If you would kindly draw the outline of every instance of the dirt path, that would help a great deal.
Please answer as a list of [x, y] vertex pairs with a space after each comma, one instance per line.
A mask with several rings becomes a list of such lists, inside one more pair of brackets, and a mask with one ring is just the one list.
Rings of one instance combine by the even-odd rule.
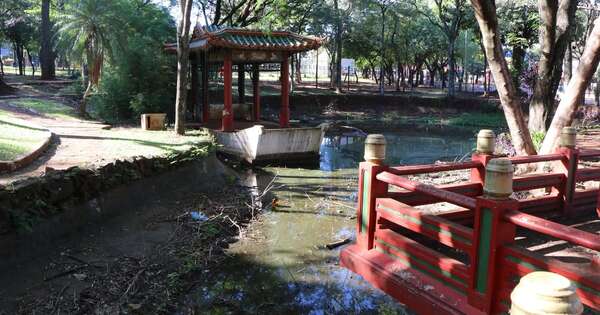
[[49, 129], [55, 135], [52, 144], [46, 153], [32, 164], [22, 169], [6, 174], [0, 174], [0, 184], [6, 184], [22, 178], [42, 175], [48, 168], [55, 169], [66, 169], [73, 166], [90, 167], [109, 163], [115, 160], [141, 155], [148, 156], [160, 155], [173, 150], [184, 149], [197, 142], [207, 140], [197, 136], [174, 136], [172, 132], [152, 132], [144, 131], [136, 127], [124, 127], [112, 128], [108, 125], [96, 121], [86, 120], [60, 115], [48, 115], [10, 104], [17, 99], [0, 99], [0, 110], [9, 111], [11, 115]]

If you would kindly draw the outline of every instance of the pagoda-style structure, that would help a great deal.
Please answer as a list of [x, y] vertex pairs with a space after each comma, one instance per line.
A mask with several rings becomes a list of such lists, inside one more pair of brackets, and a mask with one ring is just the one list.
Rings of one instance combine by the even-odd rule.
[[[293, 158], [305, 158], [309, 155], [318, 157], [318, 148], [323, 135], [322, 127], [306, 128], [290, 128], [289, 99], [289, 58], [294, 54], [318, 48], [322, 43], [321, 39], [282, 31], [265, 32], [265, 31], [213, 26], [196, 26], [190, 42], [191, 98], [193, 108], [197, 108], [199, 100], [202, 110], [202, 125], [211, 128], [221, 145], [223, 152], [235, 155], [251, 163], [258, 160], [277, 160]], [[279, 114], [279, 123], [260, 122], [260, 72], [258, 67], [263, 64], [279, 64], [281, 87], [281, 104]], [[221, 111], [211, 112], [211, 105], [209, 101], [209, 74], [211, 66], [222, 67], [224, 97]], [[245, 73], [248, 68], [252, 70], [253, 98], [250, 117], [240, 117], [234, 111], [245, 111]], [[238, 71], [238, 103], [234, 104], [232, 94], [232, 74], [234, 64]], [[169, 51], [176, 51], [176, 44], [168, 44], [165, 48]], [[215, 123], [214, 119], [221, 119], [220, 125]], [[199, 86], [201, 90], [201, 97], [197, 97]], [[239, 122], [235, 122], [235, 116], [240, 118]], [[236, 129], [237, 125], [244, 129]], [[273, 133], [269, 137], [265, 133]], [[201, 79], [198, 74], [200, 69]]]

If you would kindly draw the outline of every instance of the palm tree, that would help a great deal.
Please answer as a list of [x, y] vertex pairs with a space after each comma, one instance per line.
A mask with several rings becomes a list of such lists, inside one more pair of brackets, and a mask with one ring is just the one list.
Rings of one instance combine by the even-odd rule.
[[120, 10], [118, 8], [114, 0], [82, 0], [80, 1], [74, 1], [71, 8], [61, 17], [59, 24], [59, 35], [62, 42], [68, 44], [75, 60], [79, 60], [82, 64], [82, 74], [84, 74], [84, 68], [87, 67], [88, 74], [87, 85], [84, 95], [79, 107], [79, 111], [82, 116], [87, 116], [87, 111], [86, 106], [93, 89], [98, 86], [105, 57], [110, 56], [112, 51], [113, 44], [120, 42], [121, 36], [123, 29], [118, 15]]

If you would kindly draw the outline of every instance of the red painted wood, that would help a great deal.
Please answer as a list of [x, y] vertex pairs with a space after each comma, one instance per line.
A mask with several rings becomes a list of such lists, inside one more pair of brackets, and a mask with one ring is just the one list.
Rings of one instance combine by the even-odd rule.
[[[512, 199], [502, 200], [495, 200], [479, 197], [477, 200], [477, 206], [475, 210], [474, 229], [474, 238], [473, 251], [471, 255], [470, 269], [469, 280], [470, 278], [469, 302], [485, 312], [490, 313], [495, 303], [497, 283], [499, 280], [497, 272], [499, 257], [497, 248], [514, 243], [515, 233], [515, 226], [502, 221], [501, 217], [504, 212], [518, 208], [518, 202]], [[488, 263], [484, 270], [479, 270], [479, 262], [481, 258], [478, 253], [481, 240], [480, 235], [485, 230], [481, 223], [484, 211], [488, 211], [488, 208], [491, 213], [491, 237], [488, 244], [486, 244], [487, 249]], [[482, 295], [477, 289], [477, 275], [481, 272], [487, 274], [487, 282], [485, 285], [485, 293]]]
[[234, 131], [233, 119], [234, 117], [232, 103], [232, 55], [230, 50], [226, 50], [224, 57], [224, 69], [223, 73], [224, 79], [224, 107], [222, 119], [222, 131], [229, 132]]
[[411, 175], [427, 173], [441, 172], [446, 171], [466, 169], [475, 168], [481, 165], [480, 162], [474, 161], [468, 162], [453, 163], [441, 164], [418, 165], [395, 167], [391, 167], [388, 171], [393, 174], [398, 175]]
[[[441, 199], [433, 197], [418, 192], [406, 191], [401, 192], [389, 192], [388, 196], [395, 199], [412, 206], [424, 205], [429, 204], [436, 203], [442, 201]], [[437, 188], [452, 192], [471, 197], [475, 197], [482, 194], [483, 188], [480, 183], [460, 183], [458, 184], [454, 184], [442, 185], [436, 186]]]
[[578, 182], [594, 180], [599, 180], [600, 178], [600, 168], [579, 168], [576, 173], [576, 181]]
[[523, 176], [513, 178], [513, 191], [522, 191], [561, 185], [565, 179], [565, 175], [560, 173], [555, 174], [553, 173], [545, 173], [541, 174], [530, 174]]
[[201, 58], [202, 78], [202, 84], [201, 82], [202, 88], [202, 122], [208, 122], [210, 118], [209, 101], [208, 93], [209, 93], [208, 85], [209, 75], [208, 73], [209, 69], [208, 59], [205, 51], [200, 53]]
[[448, 202], [470, 209], [474, 209], [476, 205], [475, 199], [445, 190], [440, 189], [432, 185], [424, 184], [401, 177], [388, 172], [383, 172], [376, 177], [378, 179], [389, 184], [409, 190], [420, 192], [439, 199]]
[[[516, 246], [507, 246], [500, 249], [500, 256], [505, 258], [510, 256], [514, 256], [539, 269], [556, 273], [562, 275], [571, 280], [597, 291], [600, 291], [600, 273], [586, 265], [565, 263], [553, 258], [541, 255]], [[502, 263], [507, 270], [506, 273], [511, 274], [515, 277], [521, 277], [535, 270], [530, 269], [530, 268], [513, 262], [507, 259], [504, 259]], [[577, 289], [577, 294], [583, 303], [596, 310], [600, 310], [600, 296], [594, 294], [580, 288]]]
[[476, 152], [472, 156], [472, 158], [471, 158], [473, 162], [477, 162], [480, 164], [476, 167], [471, 169], [471, 177], [470, 175], [471, 182], [479, 183], [483, 184], [484, 183], [485, 175], [485, 168], [487, 164], [493, 157], [492, 155], [484, 154], [480, 154]]
[[525, 156], [511, 157], [509, 158], [513, 164], [535, 163], [540, 162], [555, 161], [562, 160], [564, 156], [563, 155], [559, 153], [554, 153], [556, 154], [540, 155]]
[[519, 211], [527, 213], [552, 212], [560, 211], [562, 206], [562, 198], [557, 195], [548, 195], [550, 196], [545, 196], [528, 199], [519, 201]]
[[580, 158], [584, 158], [599, 157], [600, 155], [600, 150], [596, 150], [588, 149], [589, 150], [584, 150], [580, 151]]
[[600, 218], [600, 191], [599, 189], [598, 194], [597, 200], [596, 211], [597, 214]]
[[[426, 236], [450, 247], [455, 247], [464, 251], [470, 253], [472, 247], [473, 231], [472, 229], [452, 222], [446, 219], [434, 215], [422, 214], [419, 210], [390, 198], [378, 198], [376, 202], [379, 216], [393, 223], [404, 227], [408, 229]], [[461, 238], [466, 239], [467, 242], [459, 240], [441, 232], [437, 232], [430, 229], [425, 228], [423, 224], [434, 226], [443, 231], [447, 231]], [[424, 223], [420, 224], [393, 214], [384, 209], [389, 208], [404, 216], [413, 218]]]
[[465, 296], [449, 288], [438, 281], [403, 264], [377, 251], [362, 251], [356, 246], [349, 246], [342, 251], [340, 257], [341, 265], [359, 274], [370, 283], [399, 301], [418, 314], [426, 315], [433, 314], [460, 314], [476, 315], [484, 314], [467, 304]]
[[289, 58], [289, 54], [283, 52], [283, 60], [281, 64], [281, 104], [279, 120], [280, 120], [280, 127], [284, 128], [289, 127]]
[[503, 219], [513, 224], [566, 241], [598, 251], [600, 251], [600, 235], [598, 235], [567, 226], [544, 219], [514, 210], [503, 213]]

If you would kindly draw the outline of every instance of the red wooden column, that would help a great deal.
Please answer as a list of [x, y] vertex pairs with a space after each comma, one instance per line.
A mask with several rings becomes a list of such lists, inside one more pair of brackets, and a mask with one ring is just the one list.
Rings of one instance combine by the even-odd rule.
[[260, 77], [259, 66], [258, 64], [254, 64], [252, 69], [253, 73], [253, 120], [255, 121], [259, 121], [260, 119], [260, 87], [259, 83]]
[[222, 131], [229, 132], [234, 131], [233, 120], [232, 95], [232, 54], [230, 50], [226, 50], [224, 56], [224, 67], [223, 71], [224, 81], [224, 107], [222, 115]]
[[279, 118], [280, 122], [280, 127], [284, 128], [289, 127], [289, 52], [283, 52], [283, 59], [281, 65], [281, 72], [280, 70], [281, 78], [281, 105]]

